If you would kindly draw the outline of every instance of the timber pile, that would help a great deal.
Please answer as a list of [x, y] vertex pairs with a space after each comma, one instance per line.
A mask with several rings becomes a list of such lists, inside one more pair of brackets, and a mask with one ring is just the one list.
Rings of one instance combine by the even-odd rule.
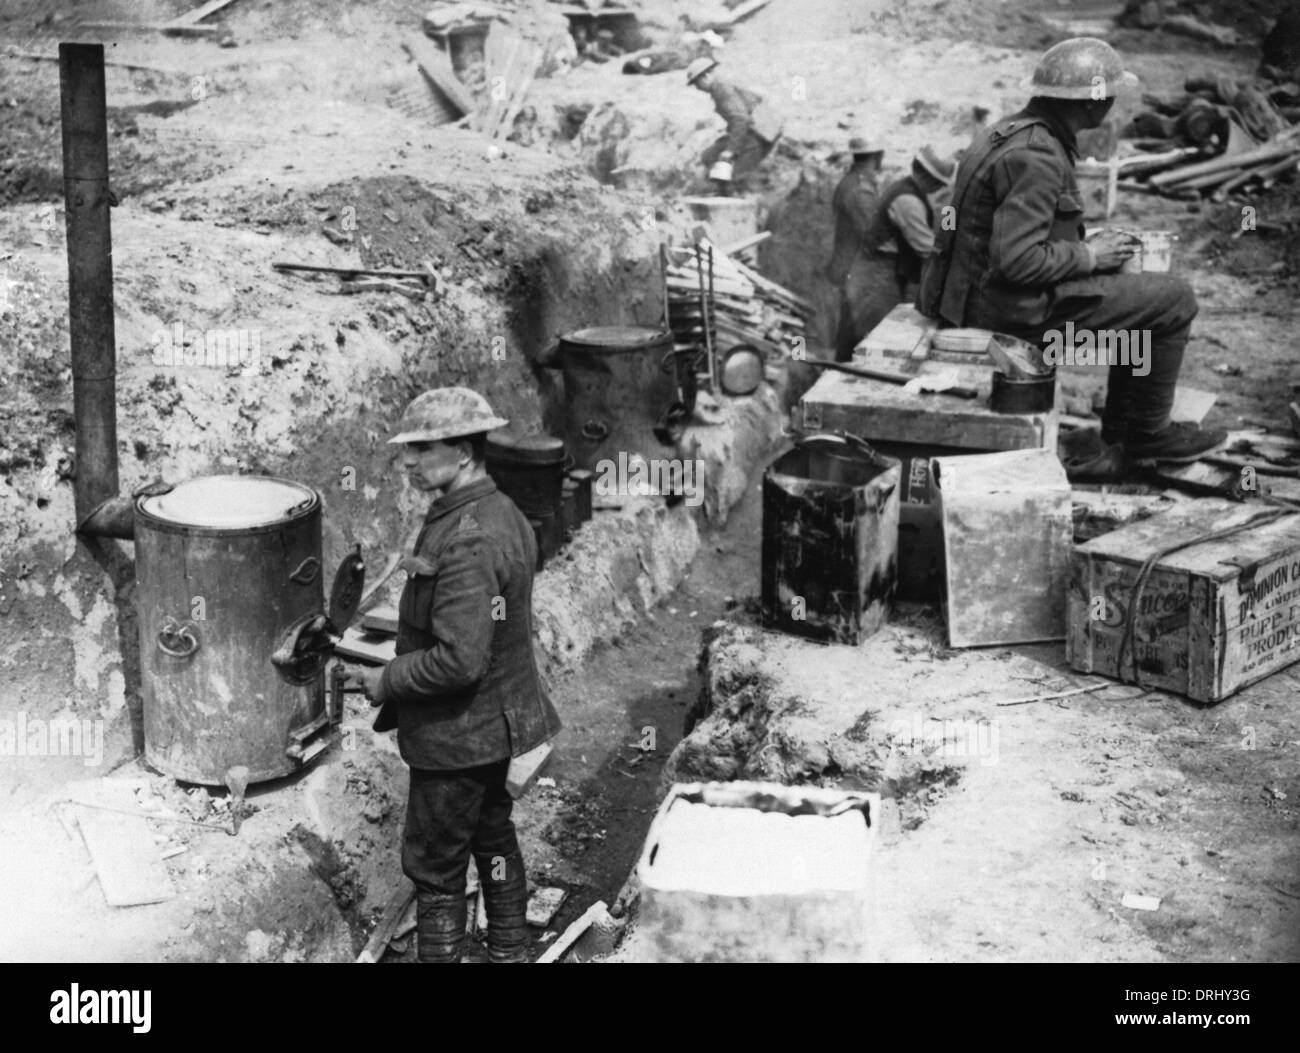
[[[703, 239], [694, 246], [669, 248], [666, 272], [669, 323], [677, 345], [706, 346], [703, 314], [710, 323], [709, 339], [721, 352], [740, 344], [749, 344], [771, 357], [787, 357], [793, 347], [805, 346], [805, 324], [812, 311], [811, 304]], [[708, 253], [712, 247], [712, 296], [709, 295]], [[705, 291], [701, 293], [701, 274]]]
[[1268, 189], [1278, 181], [1293, 176], [1300, 165], [1300, 86], [1240, 83], [1222, 76], [1189, 78], [1182, 96], [1163, 97], [1149, 94], [1142, 97], [1148, 109], [1137, 116], [1128, 130], [1146, 151], [1118, 160], [1120, 187], [1179, 198], [1197, 199], [1205, 195], [1222, 202], [1232, 193]]

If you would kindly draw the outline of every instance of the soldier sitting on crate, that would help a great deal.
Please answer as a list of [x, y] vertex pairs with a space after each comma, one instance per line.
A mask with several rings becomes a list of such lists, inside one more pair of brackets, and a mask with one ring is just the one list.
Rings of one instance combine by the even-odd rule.
[[935, 248], [924, 270], [917, 305], [924, 314], [951, 326], [973, 326], [1008, 332], [1044, 346], [1070, 321], [1075, 331], [1147, 330], [1150, 334], [1149, 373], [1133, 365], [1111, 365], [1099, 454], [1069, 467], [1073, 478], [1103, 480], [1123, 475], [1129, 463], [1190, 462], [1222, 444], [1226, 433], [1170, 421], [1174, 392], [1197, 303], [1190, 285], [1179, 277], [1157, 273], [1116, 274], [1134, 249], [1122, 235], [1105, 233], [1091, 241], [1083, 241], [1082, 202], [1074, 171], [1077, 132], [1099, 126], [1113, 105], [1116, 92], [1137, 84], [1111, 46], [1094, 38], [1074, 38], [1049, 48], [1033, 73], [1029, 105], [980, 134], [960, 162], [952, 197], [952, 223], [938, 223]]
[[719, 63], [715, 58], [697, 58], [687, 68], [687, 83], [711, 96], [716, 110], [726, 123], [728, 131], [700, 155], [706, 171], [712, 170], [725, 152], [731, 155], [731, 183], [733, 188], [742, 188], [745, 182], [772, 150], [781, 136], [782, 124], [780, 117], [759, 94], [721, 79], [714, 73]]
[[403, 870], [417, 889], [417, 953], [423, 962], [458, 962], [467, 925], [466, 874], [471, 853], [477, 865], [488, 918], [488, 948], [492, 962], [526, 961], [526, 876], [511, 817], [512, 805], [506, 782], [511, 758], [534, 749], [556, 734], [561, 723], [540, 682], [533, 652], [531, 598], [537, 551], [533, 530], [514, 502], [499, 491], [484, 466], [486, 432], [505, 425], [482, 396], [467, 388], [449, 387], [426, 392], [411, 402], [391, 443], [402, 446], [402, 464], [412, 487], [435, 495], [407, 568], [409, 577], [401, 597], [395, 658], [385, 668], [354, 673], [373, 703], [382, 704], [375, 730], [397, 729], [400, 754], [412, 770], [401, 857]]

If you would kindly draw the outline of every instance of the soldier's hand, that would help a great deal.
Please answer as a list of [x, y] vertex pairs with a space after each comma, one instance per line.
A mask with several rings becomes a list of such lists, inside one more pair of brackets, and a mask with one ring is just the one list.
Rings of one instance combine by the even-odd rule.
[[1094, 273], [1103, 273], [1118, 270], [1137, 250], [1138, 242], [1129, 235], [1113, 231], [1105, 231], [1088, 241], [1094, 253], [1096, 261]]
[[362, 668], [352, 667], [347, 670], [348, 681], [360, 686], [368, 700], [375, 704], [381, 678], [383, 674], [383, 668]]

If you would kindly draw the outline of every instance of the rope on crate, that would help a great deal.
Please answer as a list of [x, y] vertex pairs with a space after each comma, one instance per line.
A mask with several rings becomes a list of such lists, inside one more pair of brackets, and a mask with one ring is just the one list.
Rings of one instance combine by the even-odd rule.
[[[1231, 537], [1250, 527], [1261, 526], [1300, 512], [1296, 507], [1274, 507], [1234, 526], [1170, 546], [1153, 554], [1146, 559], [1139, 570], [1135, 586], [1127, 607], [1127, 622], [1117, 658], [1116, 675], [1123, 682], [1130, 682], [1139, 687], [1143, 687], [1133, 645], [1136, 632], [1136, 621], [1140, 606], [1141, 597], [1149, 578], [1157, 563], [1171, 555], [1185, 549]], [[1124, 676], [1124, 662], [1126, 651], [1130, 652], [1130, 663], [1131, 679]]]

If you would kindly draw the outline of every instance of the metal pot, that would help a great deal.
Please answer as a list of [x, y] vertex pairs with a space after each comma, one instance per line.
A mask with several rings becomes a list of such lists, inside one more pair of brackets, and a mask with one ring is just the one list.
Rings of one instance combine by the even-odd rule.
[[214, 476], [183, 482], [167, 492], [137, 499], [135, 531], [145, 755], [150, 765], [180, 780], [219, 786], [232, 766], [247, 766], [251, 783], [292, 773], [326, 747], [329, 723], [324, 703], [323, 657], [308, 668], [278, 669], [271, 660], [288, 631], [324, 617], [320, 496], [313, 489], [288, 480], [253, 476]]
[[671, 333], [662, 329], [631, 326], [608, 326], [580, 330], [561, 336], [558, 347], [559, 362], [564, 374], [566, 401], [565, 444], [579, 469], [594, 470], [602, 458], [616, 458], [620, 451], [650, 455], [664, 445], [654, 432], [667, 407], [679, 401], [678, 369], [665, 369], [666, 365], [683, 360], [673, 352]]
[[1000, 371], [993, 371], [990, 404], [990, 408], [995, 412], [1007, 414], [1029, 414], [1050, 412], [1055, 404], [1055, 390], [1056, 374], [1055, 370], [1041, 376], [1026, 378], [1012, 378]]
[[720, 366], [720, 382], [722, 390], [727, 394], [734, 396], [748, 396], [760, 387], [764, 379], [764, 360], [760, 351], [751, 345], [741, 344], [733, 347], [723, 356]]

